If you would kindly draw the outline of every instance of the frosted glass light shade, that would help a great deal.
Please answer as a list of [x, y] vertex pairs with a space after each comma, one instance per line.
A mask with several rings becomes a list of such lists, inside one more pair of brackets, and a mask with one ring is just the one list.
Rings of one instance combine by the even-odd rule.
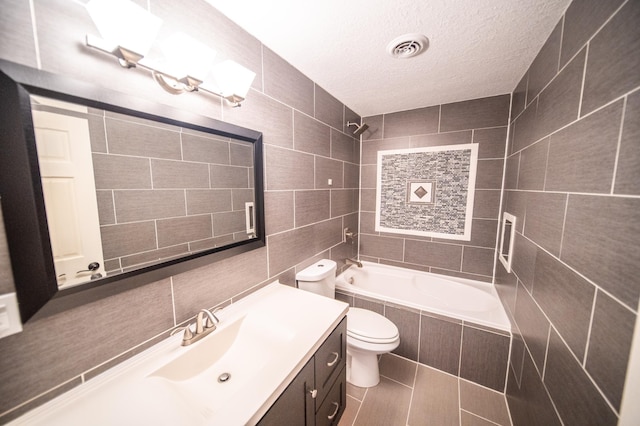
[[92, 0], [87, 3], [86, 8], [102, 37], [105, 41], [116, 46], [120, 46], [139, 54], [145, 56], [151, 47], [162, 23], [161, 19], [151, 14], [141, 7], [127, 0]]
[[213, 84], [219, 88], [220, 93], [224, 96], [236, 95], [245, 98], [256, 75], [255, 73], [235, 62], [231, 60], [226, 60], [214, 66], [211, 76]]
[[170, 36], [162, 45], [162, 51], [164, 55], [164, 62], [163, 71], [179, 79], [188, 76], [203, 80], [212, 69], [216, 52], [211, 48], [190, 36], [181, 32], [177, 32]]

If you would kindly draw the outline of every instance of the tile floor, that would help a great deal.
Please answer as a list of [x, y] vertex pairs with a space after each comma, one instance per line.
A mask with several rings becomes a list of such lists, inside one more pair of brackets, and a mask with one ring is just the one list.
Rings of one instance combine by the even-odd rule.
[[368, 389], [347, 385], [347, 406], [338, 426], [392, 426], [396, 425], [471, 426], [512, 426], [504, 395], [497, 392], [424, 365], [390, 354], [386, 354], [381, 357], [380, 364], [381, 381], [379, 385]]

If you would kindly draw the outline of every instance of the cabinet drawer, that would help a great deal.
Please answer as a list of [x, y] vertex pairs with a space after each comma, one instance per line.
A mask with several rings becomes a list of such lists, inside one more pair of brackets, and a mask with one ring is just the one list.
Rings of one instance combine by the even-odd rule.
[[329, 390], [335, 381], [338, 375], [346, 364], [346, 316], [326, 340], [318, 350], [315, 355], [315, 384], [318, 391], [316, 402], [316, 409], [320, 406], [326, 397]]
[[336, 425], [344, 412], [346, 405], [346, 367], [343, 367], [340, 371], [337, 379], [328, 393], [326, 398], [316, 413], [316, 426], [323, 426]]

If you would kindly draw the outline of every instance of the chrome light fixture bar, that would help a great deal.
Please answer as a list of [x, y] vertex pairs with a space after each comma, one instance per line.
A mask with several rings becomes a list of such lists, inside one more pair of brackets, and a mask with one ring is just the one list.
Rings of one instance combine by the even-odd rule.
[[[175, 34], [163, 43], [164, 61], [154, 61], [146, 56], [163, 21], [128, 0], [91, 0], [86, 7], [103, 38], [86, 35], [86, 45], [115, 57], [123, 68], [141, 68], [151, 72], [154, 79], [164, 90], [172, 94], [201, 91], [220, 97], [235, 107], [239, 107], [244, 100], [256, 74], [233, 61], [227, 60], [214, 65], [213, 61], [216, 52], [194, 39], [182, 33]], [[130, 22], [123, 23], [123, 19]]]

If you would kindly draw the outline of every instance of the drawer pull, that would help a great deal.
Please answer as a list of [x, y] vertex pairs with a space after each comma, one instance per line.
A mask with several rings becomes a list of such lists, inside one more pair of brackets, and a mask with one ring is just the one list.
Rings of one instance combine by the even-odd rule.
[[317, 393], [318, 393], [317, 389], [313, 389], [309, 390], [309, 392], [310, 393], [312, 398], [315, 399], [317, 397]]
[[327, 417], [329, 421], [330, 420], [333, 420], [334, 418], [337, 414], [339, 410], [340, 406], [340, 404], [336, 402], [332, 402], [333, 405], [335, 405], [335, 409], [333, 413]]
[[333, 361], [327, 363], [327, 366], [330, 367], [331, 367], [337, 363], [340, 357], [339, 353], [335, 352], [332, 352], [332, 353], [335, 357]]

